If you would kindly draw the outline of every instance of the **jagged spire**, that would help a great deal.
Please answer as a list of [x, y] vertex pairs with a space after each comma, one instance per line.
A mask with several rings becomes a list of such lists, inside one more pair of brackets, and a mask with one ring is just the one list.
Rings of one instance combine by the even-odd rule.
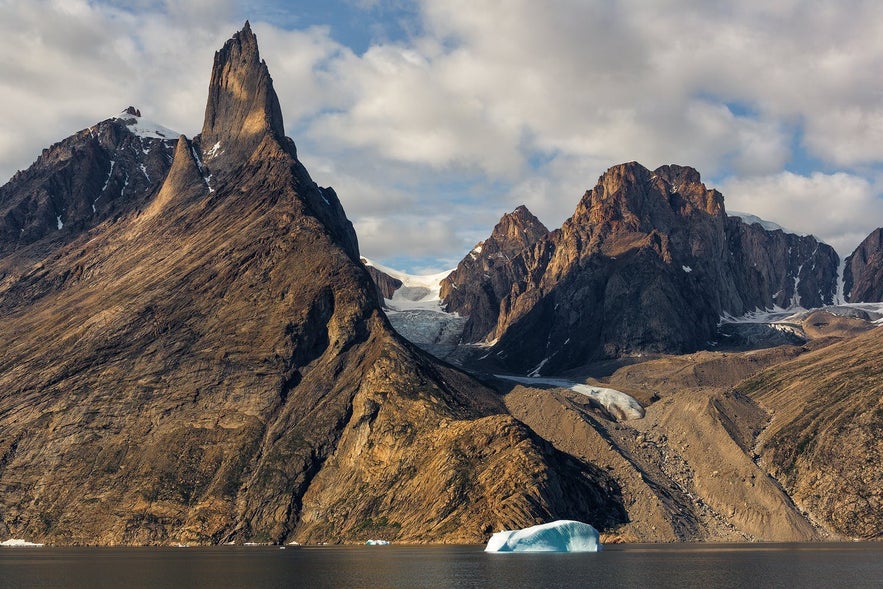
[[202, 149], [209, 150], [219, 143], [219, 149], [229, 154], [248, 155], [244, 153], [253, 149], [268, 132], [281, 139], [284, 135], [282, 113], [267, 66], [260, 58], [256, 37], [247, 20], [242, 29], [226, 42], [222, 49], [215, 54], [201, 138]]

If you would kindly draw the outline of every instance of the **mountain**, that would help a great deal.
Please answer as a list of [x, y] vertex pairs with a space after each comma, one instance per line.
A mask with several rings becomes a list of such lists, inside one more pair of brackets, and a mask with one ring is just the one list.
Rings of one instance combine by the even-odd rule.
[[26, 170], [16, 173], [11, 180], [0, 188], [0, 258], [19, 251], [19, 259], [24, 257], [22, 250], [34, 249], [28, 259], [37, 260], [51, 247], [69, 241], [102, 221], [124, 213], [143, 205], [157, 192], [170, 167], [178, 134], [140, 117], [140, 111], [130, 106], [120, 114], [99, 123], [45, 149], [35, 163]]
[[[671, 165], [651, 171], [634, 162], [611, 167], [581, 199], [574, 214], [560, 228], [539, 237], [518, 251], [516, 242], [506, 256], [510, 261], [481, 267], [492, 289], [464, 289], [453, 275], [442, 299], [448, 311], [466, 315], [473, 309], [481, 310], [465, 340], [494, 342], [490, 356], [506, 369], [522, 373], [555, 373], [593, 361], [650, 352], [683, 353], [700, 349], [715, 340], [721, 315], [740, 315], [759, 308], [798, 306], [814, 307], [832, 303], [836, 292], [838, 258], [833, 249], [810, 236], [801, 236], [726, 216], [722, 194], [702, 184], [699, 173], [693, 168]], [[497, 318], [492, 319], [494, 308], [488, 290], [499, 299]], [[460, 265], [465, 268], [476, 263], [473, 251]]]
[[853, 302], [883, 302], [883, 228], [877, 228], [867, 237], [845, 261], [844, 274], [844, 292], [848, 301]]
[[757, 438], [756, 453], [762, 466], [781, 483], [796, 505], [821, 526], [848, 538], [879, 539], [883, 534], [883, 487], [880, 480], [880, 466], [883, 461], [883, 370], [880, 360], [883, 355], [883, 330], [876, 328], [866, 333], [800, 356], [792, 360], [767, 369], [737, 387], [738, 393], [747, 395], [769, 413], [770, 421]]
[[627, 517], [618, 485], [606, 472], [553, 447], [510, 414], [496, 392], [424, 354], [395, 333], [380, 308], [371, 278], [360, 261], [356, 236], [333, 189], [318, 187], [297, 157], [294, 141], [284, 136], [280, 104], [248, 23], [215, 56], [202, 134], [144, 144], [126, 118], [109, 121], [59, 144], [3, 188], [0, 206], [5, 213], [0, 308], [0, 535], [61, 544], [141, 544], [253, 542], [352, 542], [374, 537], [406, 541], [482, 542], [493, 530], [560, 518], [580, 519], [609, 530]]
[[527, 268], [522, 253], [548, 235], [548, 230], [523, 204], [510, 213], [505, 214], [494, 228], [489, 238], [479, 244], [460, 262], [455, 270], [441, 282], [440, 296], [449, 312], [456, 312], [468, 318], [462, 336], [467, 341], [480, 341], [492, 330], [499, 316], [501, 301], [509, 294], [513, 285], [521, 282], [526, 278]]

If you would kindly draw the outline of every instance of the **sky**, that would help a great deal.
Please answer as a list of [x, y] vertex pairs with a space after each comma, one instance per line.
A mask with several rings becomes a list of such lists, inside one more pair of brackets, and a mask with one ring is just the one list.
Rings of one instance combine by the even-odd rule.
[[580, 198], [609, 166], [635, 160], [652, 169], [668, 162], [696, 167], [706, 184], [724, 193], [726, 210], [749, 212], [797, 232], [814, 234], [846, 256], [883, 220], [883, 3], [875, 0], [543, 0], [312, 0], [296, 1], [176, 0], [0, 0], [0, 183], [31, 164], [43, 148], [134, 104], [145, 117], [192, 137], [201, 129], [213, 53], [249, 19], [279, 95], [287, 133], [296, 141], [299, 156], [317, 183], [334, 187], [355, 226], [363, 256], [415, 274], [449, 269], [490, 232], [501, 216], [523, 203], [552, 230], [572, 214]]

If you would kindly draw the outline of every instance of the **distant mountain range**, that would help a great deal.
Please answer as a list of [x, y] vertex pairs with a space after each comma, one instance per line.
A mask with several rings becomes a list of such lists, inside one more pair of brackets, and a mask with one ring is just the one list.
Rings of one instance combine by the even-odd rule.
[[[361, 258], [356, 234], [335, 191], [314, 183], [284, 131], [281, 107], [248, 22], [215, 54], [202, 132], [191, 139], [149, 121], [134, 107], [62, 140], [0, 190], [0, 536], [57, 544], [351, 543], [380, 538], [400, 542], [482, 542], [495, 531], [560, 519], [583, 520], [602, 530], [606, 541], [805, 540], [881, 537], [880, 430], [882, 307], [837, 302], [881, 301], [881, 229], [874, 232], [843, 264], [829, 245], [724, 211], [723, 195], [705, 186], [693, 168], [666, 165], [653, 171], [633, 162], [608, 169], [562, 227], [551, 232], [523, 206], [508, 214], [450, 273], [416, 279]], [[775, 314], [745, 320], [760, 309]]]

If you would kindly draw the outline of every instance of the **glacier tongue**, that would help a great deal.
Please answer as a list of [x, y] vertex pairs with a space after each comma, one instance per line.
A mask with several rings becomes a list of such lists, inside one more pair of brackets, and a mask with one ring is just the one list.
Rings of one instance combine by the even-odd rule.
[[457, 349], [467, 318], [454, 313], [445, 313], [440, 300], [440, 284], [452, 270], [430, 275], [412, 275], [383, 266], [371, 260], [364, 259], [365, 263], [402, 282], [402, 286], [394, 292], [392, 298], [383, 300], [387, 315], [393, 327], [398, 333], [417, 346], [439, 358], [448, 359]]

